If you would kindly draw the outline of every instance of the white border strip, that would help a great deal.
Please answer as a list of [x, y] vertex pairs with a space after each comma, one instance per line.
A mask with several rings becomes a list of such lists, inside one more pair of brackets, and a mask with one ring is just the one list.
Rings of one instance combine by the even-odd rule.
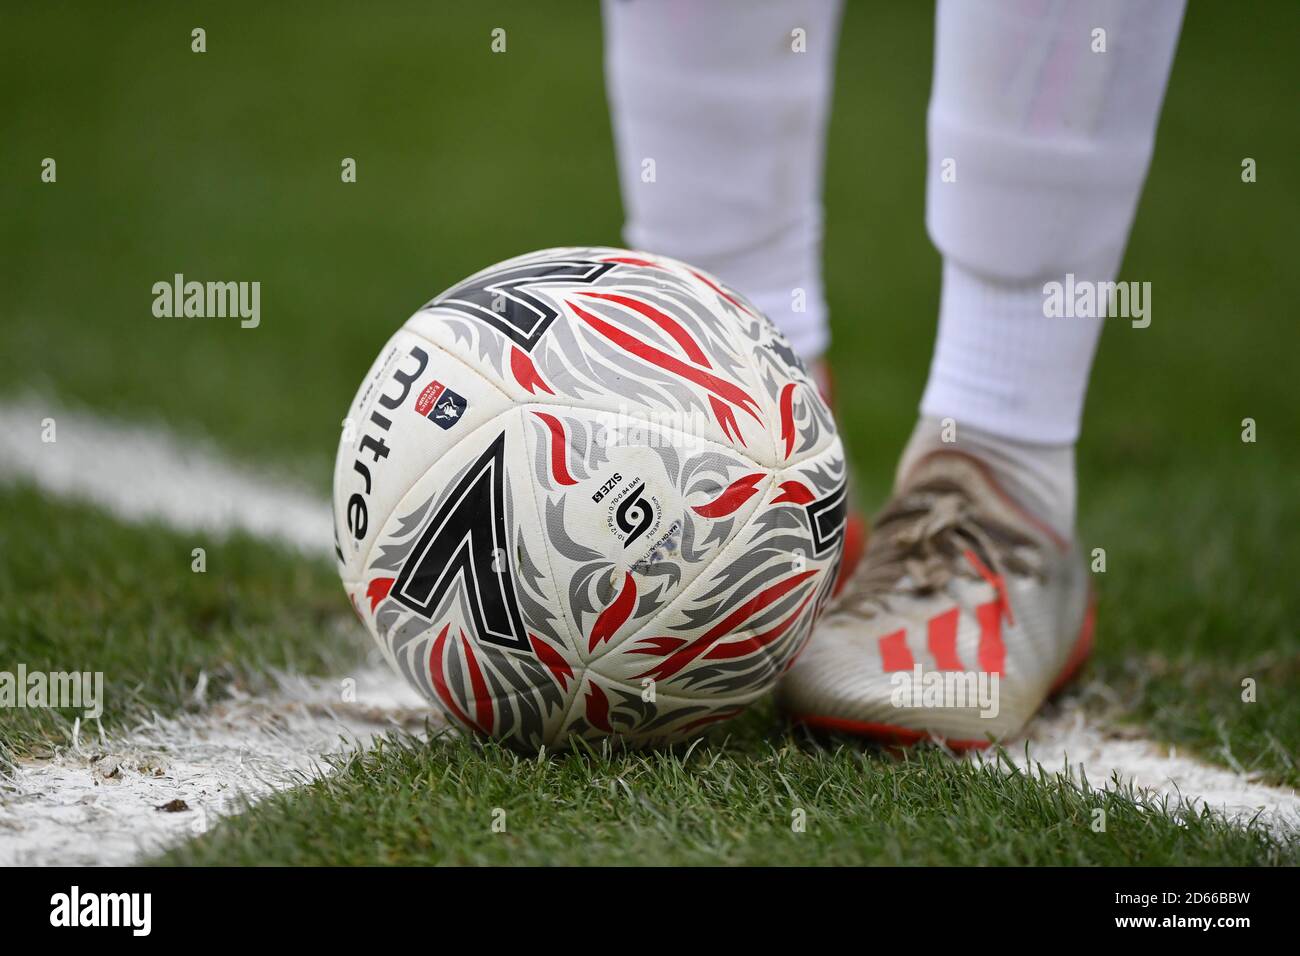
[[220, 818], [274, 792], [303, 784], [330, 769], [324, 757], [368, 748], [378, 736], [393, 729], [419, 733], [431, 715], [428, 705], [384, 664], [356, 675], [354, 702], [343, 702], [340, 683], [281, 676], [279, 691], [268, 696], [231, 698], [198, 715], [153, 719], [117, 739], [88, 740], [83, 736], [52, 759], [22, 762], [11, 775], [0, 775], [0, 865], [124, 865], [212, 828]]
[[[1110, 727], [1086, 716], [1079, 697], [1067, 697], [1047, 706], [1032, 724], [1027, 738], [1004, 745], [1005, 754], [1016, 767], [1036, 775], [1040, 767], [1048, 773], [1065, 773], [1078, 784], [1085, 780], [1093, 789], [1110, 790], [1130, 785], [1159, 801], [1165, 800], [1171, 813], [1198, 813], [1207, 806], [1240, 826], [1255, 820], [1279, 835], [1300, 837], [1300, 797], [1295, 790], [1264, 785], [1254, 776], [1237, 773], [1179, 753], [1173, 745], [1160, 745], [1121, 726]], [[994, 759], [985, 753], [976, 759]]]
[[[328, 556], [333, 552], [330, 508], [316, 496], [300, 486], [274, 481], [226, 461], [212, 449], [196, 442], [182, 443], [164, 429], [103, 420], [30, 397], [13, 404], [0, 404], [0, 480], [28, 479], [49, 494], [91, 501], [126, 522], [160, 521], [178, 529], [223, 534], [240, 531], [285, 544], [309, 554]], [[56, 441], [46, 443], [42, 437], [46, 421], [52, 419]]]

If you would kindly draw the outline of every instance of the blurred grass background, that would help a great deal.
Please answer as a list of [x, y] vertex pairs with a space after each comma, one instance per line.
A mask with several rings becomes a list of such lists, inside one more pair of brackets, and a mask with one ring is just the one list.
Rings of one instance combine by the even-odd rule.
[[[340, 420], [363, 372], [391, 331], [431, 295], [483, 265], [541, 246], [618, 242], [621, 217], [603, 88], [597, 4], [301, 3], [8, 5], [0, 22], [0, 396], [33, 389], [58, 401], [208, 435], [236, 455], [300, 473], [325, 493]], [[1300, 566], [1300, 405], [1293, 395], [1297, 334], [1295, 243], [1300, 138], [1294, 116], [1300, 7], [1282, 3], [1191, 4], [1178, 52], [1150, 176], [1121, 277], [1153, 283], [1153, 325], [1138, 331], [1117, 320], [1103, 334], [1079, 450], [1082, 539], [1109, 554], [1101, 592], [1099, 670], [1164, 737], [1295, 783], [1300, 733], [1296, 574]], [[869, 506], [881, 501], [919, 400], [933, 339], [940, 263], [923, 230], [924, 118], [930, 75], [933, 9], [929, 4], [850, 3], [844, 19], [828, 157], [826, 264], [842, 422]], [[235, 319], [154, 319], [151, 286], [179, 272], [190, 278], [262, 282], [262, 326], [244, 331]], [[1260, 680], [1260, 705], [1241, 705], [1239, 681]], [[339, 182], [343, 157], [357, 159], [358, 183]], [[492, 28], [507, 29], [508, 52], [490, 53]], [[1241, 183], [1242, 158], [1258, 161], [1258, 183]], [[1239, 440], [1244, 417], [1259, 423], [1256, 445]], [[57, 160], [57, 184], [39, 181], [44, 157]], [[207, 53], [190, 52], [192, 28], [206, 29]]]

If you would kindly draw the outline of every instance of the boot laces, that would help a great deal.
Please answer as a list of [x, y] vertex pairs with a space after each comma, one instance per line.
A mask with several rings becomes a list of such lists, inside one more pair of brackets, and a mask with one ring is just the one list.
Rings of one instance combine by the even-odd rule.
[[867, 617], [889, 609], [889, 596], [903, 594], [926, 595], [943, 590], [954, 577], [985, 581], [994, 587], [1009, 617], [1011, 608], [1006, 601], [1005, 582], [1009, 575], [1043, 578], [1040, 545], [1023, 531], [995, 519], [979, 509], [966, 490], [950, 481], [938, 480], [921, 483], [893, 499], [875, 519], [867, 551], [839, 610]]

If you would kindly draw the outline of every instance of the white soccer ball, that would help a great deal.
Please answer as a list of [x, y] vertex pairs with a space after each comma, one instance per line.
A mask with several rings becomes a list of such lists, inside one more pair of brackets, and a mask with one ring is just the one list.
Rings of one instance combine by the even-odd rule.
[[639, 746], [682, 739], [735, 714], [771, 688], [803, 647], [831, 591], [841, 554], [846, 499], [845, 462], [831, 414], [787, 340], [752, 305], [716, 279], [672, 259], [607, 247], [544, 250], [494, 265], [451, 288], [416, 312], [388, 342], [361, 385], [345, 423], [334, 476], [335, 535], [341, 577], [355, 609], [394, 667], [460, 726], [526, 749], [609, 735]]

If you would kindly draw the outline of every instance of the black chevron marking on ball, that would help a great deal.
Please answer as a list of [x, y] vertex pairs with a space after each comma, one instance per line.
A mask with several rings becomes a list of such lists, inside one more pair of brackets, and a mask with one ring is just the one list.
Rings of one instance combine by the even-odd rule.
[[449, 309], [486, 324], [504, 335], [526, 352], [531, 352], [560, 313], [547, 296], [540, 294], [548, 286], [590, 286], [620, 264], [576, 258], [548, 260], [495, 269], [455, 286], [428, 304], [425, 309]]
[[430, 620], [446, 593], [459, 579], [464, 585], [477, 641], [527, 651], [530, 646], [518, 603], [505, 520], [504, 477], [505, 435], [503, 431], [464, 475], [427, 524], [393, 584], [392, 595], [406, 607]]
[[847, 515], [847, 483], [843, 482], [826, 497], [811, 502], [807, 507], [813, 537], [814, 553], [819, 556], [830, 549], [841, 537]]

